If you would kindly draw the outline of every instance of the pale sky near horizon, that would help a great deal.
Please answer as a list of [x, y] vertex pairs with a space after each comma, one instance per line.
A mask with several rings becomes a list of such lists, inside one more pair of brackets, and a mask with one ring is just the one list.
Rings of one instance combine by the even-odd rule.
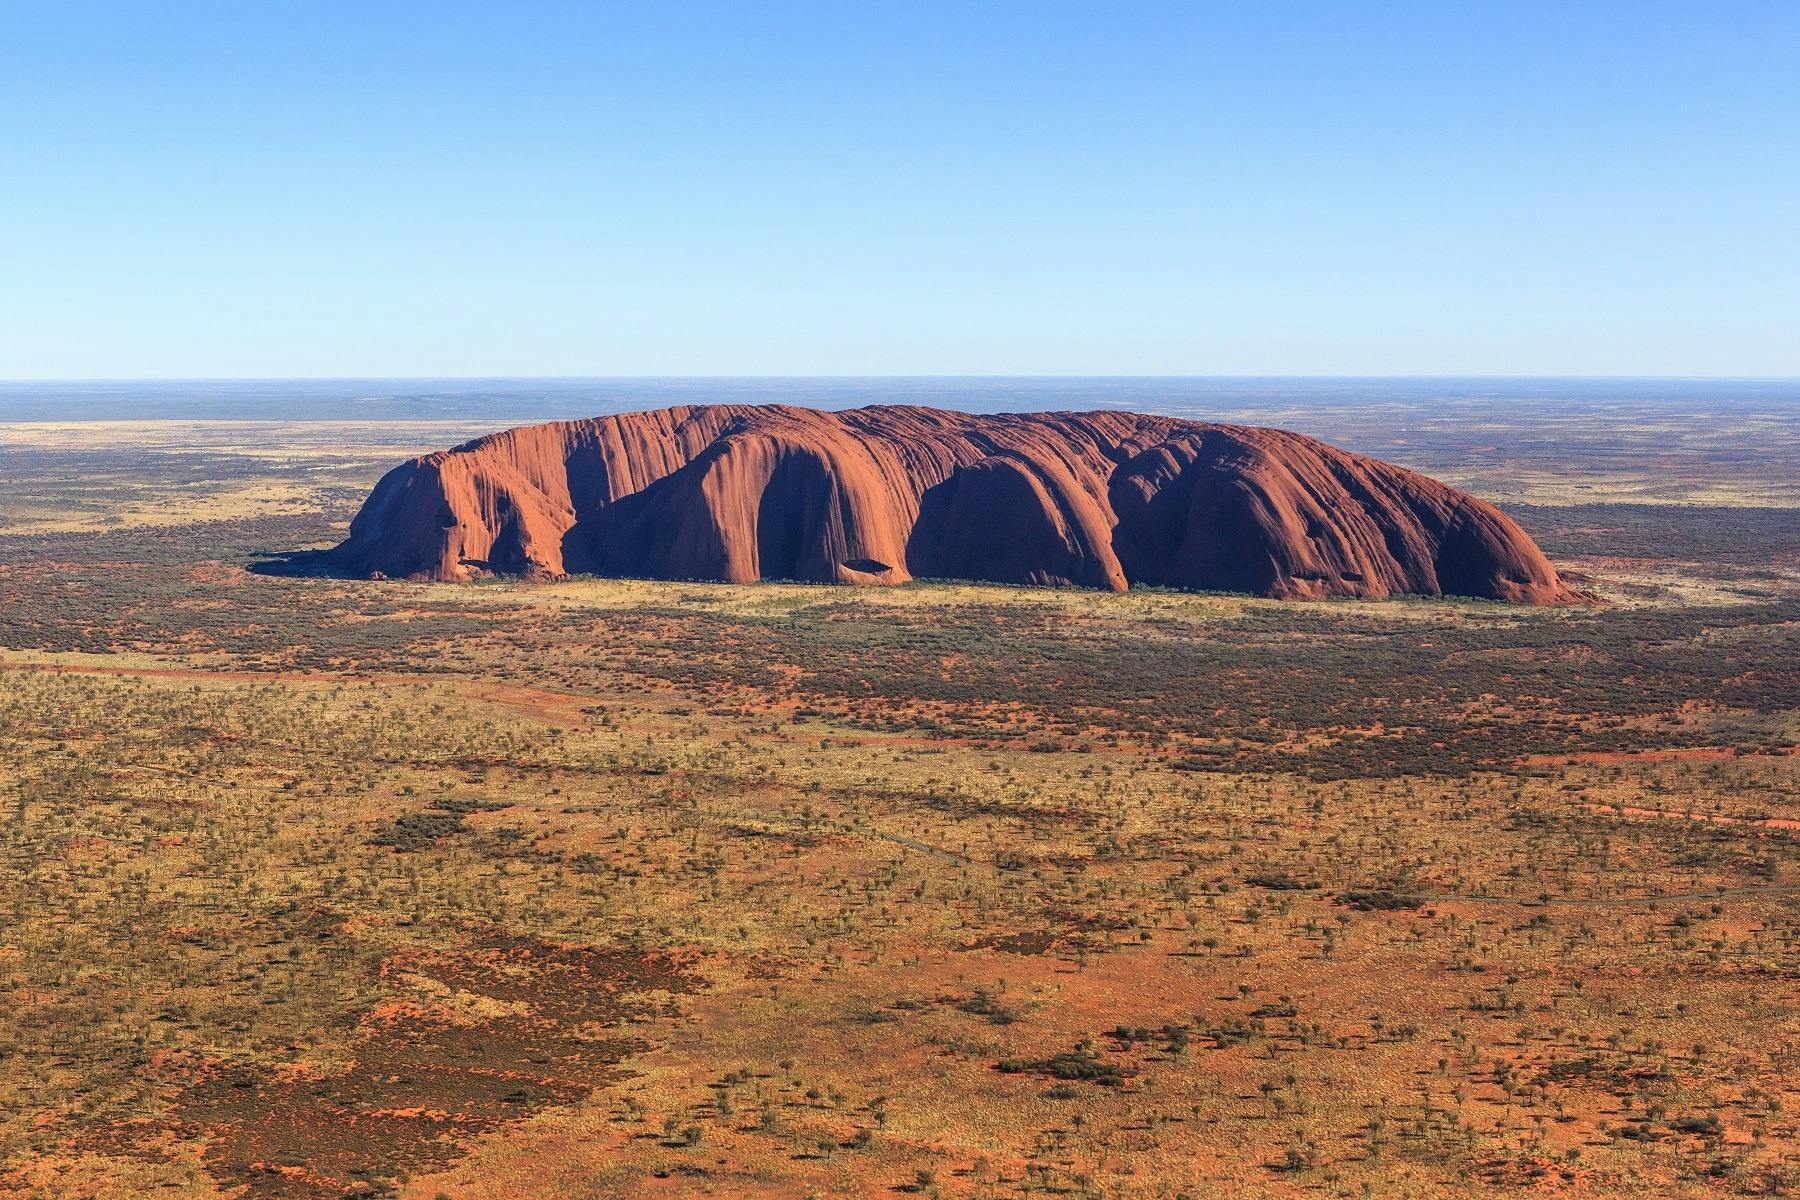
[[58, 3], [8, 4], [0, 28], [0, 378], [814, 374], [1455, 374], [1800, 375], [1800, 3], [1047, 3], [748, 4], [198, 2]]

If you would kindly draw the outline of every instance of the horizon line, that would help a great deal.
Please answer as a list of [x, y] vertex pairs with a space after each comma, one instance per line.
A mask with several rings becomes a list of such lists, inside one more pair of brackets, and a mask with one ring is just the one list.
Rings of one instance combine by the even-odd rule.
[[1392, 373], [1232, 373], [1198, 374], [1167, 373], [1083, 374], [949, 373], [833, 374], [778, 373], [614, 374], [438, 374], [392, 375], [380, 374], [308, 375], [34, 376], [0, 377], [0, 386], [42, 384], [168, 384], [414, 382], [516, 382], [807, 381], [969, 380], [1098, 381], [1139, 380], [1145, 381], [1336, 380], [1406, 380], [1627, 381], [1800, 383], [1800, 374], [1667, 374], [1593, 373], [1396, 372]]

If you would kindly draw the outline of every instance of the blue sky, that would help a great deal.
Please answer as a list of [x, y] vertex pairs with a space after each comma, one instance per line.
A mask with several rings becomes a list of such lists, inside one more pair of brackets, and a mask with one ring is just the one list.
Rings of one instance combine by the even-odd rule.
[[584, 4], [63, 1], [7, 5], [0, 37], [0, 377], [688, 374], [1564, 374], [1800, 375], [1800, 8], [1795, 3], [1093, 3]]

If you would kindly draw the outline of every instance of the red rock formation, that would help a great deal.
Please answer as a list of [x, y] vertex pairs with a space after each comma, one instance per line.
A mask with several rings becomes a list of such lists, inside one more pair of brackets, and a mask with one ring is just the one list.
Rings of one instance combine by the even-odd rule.
[[570, 573], [740, 582], [779, 579], [865, 584], [933, 577], [1122, 589], [1133, 583], [1299, 597], [1457, 594], [1541, 605], [1577, 600], [1527, 535], [1495, 507], [1423, 476], [1286, 431], [1202, 423], [1119, 412], [982, 415], [909, 407], [877, 407], [837, 412], [778, 406], [723, 405], [676, 408], [513, 429], [405, 463], [380, 480], [335, 555], [356, 573], [448, 581], [486, 572], [542, 576]]

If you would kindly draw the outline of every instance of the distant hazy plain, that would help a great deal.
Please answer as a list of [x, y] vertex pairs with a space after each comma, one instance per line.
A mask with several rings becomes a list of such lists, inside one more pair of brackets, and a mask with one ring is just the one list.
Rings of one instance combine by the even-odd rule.
[[[931, 405], [984, 412], [1118, 408], [1198, 419], [1281, 426], [1431, 473], [1497, 501], [1518, 503], [1671, 502], [1800, 506], [1800, 379], [1301, 377], [1073, 377], [687, 378], [405, 379], [0, 382], [0, 445], [42, 436], [25, 423], [152, 422], [374, 422], [331, 432], [334, 440], [388, 444], [398, 436], [418, 451], [512, 425], [680, 404], [775, 402], [833, 408], [883, 403]], [[179, 432], [162, 425], [155, 437], [190, 444], [232, 439], [293, 444], [300, 430], [256, 434], [212, 423]], [[147, 426], [123, 441], [143, 446]]]
[[0, 421], [199, 419], [317, 420], [492, 420], [499, 424], [578, 417], [667, 405], [717, 402], [784, 403], [834, 408], [883, 403], [932, 405], [978, 411], [1122, 408], [1199, 418], [1238, 419], [1297, 408], [1452, 406], [1468, 414], [1552, 403], [1583, 408], [1711, 408], [1800, 412], [1800, 379], [1305, 377], [1059, 377], [685, 378], [575, 378], [95, 381], [0, 381]]

